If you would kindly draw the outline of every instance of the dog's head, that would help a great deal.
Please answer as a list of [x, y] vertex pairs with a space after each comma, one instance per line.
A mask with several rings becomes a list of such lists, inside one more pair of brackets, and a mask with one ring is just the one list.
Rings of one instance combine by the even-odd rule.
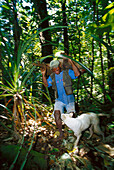
[[64, 120], [67, 118], [72, 118], [73, 114], [74, 113], [69, 113], [71, 114], [61, 114], [61, 119]]

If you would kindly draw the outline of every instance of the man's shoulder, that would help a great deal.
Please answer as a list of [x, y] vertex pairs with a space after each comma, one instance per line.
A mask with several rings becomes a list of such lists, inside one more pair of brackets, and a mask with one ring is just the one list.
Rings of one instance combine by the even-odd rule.
[[55, 74], [56, 73], [51, 73], [50, 76], [52, 78], [54, 78]]
[[70, 69], [66, 69], [62, 70], [62, 72], [67, 73], [68, 73]]
[[70, 75], [70, 72], [71, 74], [73, 70], [69, 69], [65, 69], [64, 71], [63, 69], [63, 73], [66, 75]]

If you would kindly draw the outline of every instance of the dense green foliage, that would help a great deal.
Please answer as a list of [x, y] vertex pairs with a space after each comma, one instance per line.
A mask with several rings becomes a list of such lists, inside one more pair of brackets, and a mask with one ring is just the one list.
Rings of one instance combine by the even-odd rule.
[[[14, 126], [14, 130], [17, 134], [17, 127], [21, 128], [19, 122], [24, 122], [26, 114], [35, 119], [41, 116], [42, 110], [46, 109], [46, 116], [48, 112], [53, 104], [51, 98], [53, 99], [48, 90], [42, 86], [42, 77], [40, 68], [37, 64], [38, 60], [41, 64], [42, 61], [49, 64], [50, 60], [54, 57], [59, 58], [61, 53], [68, 53], [64, 56], [69, 57], [83, 67], [86, 71], [73, 83], [76, 102], [81, 106], [81, 110], [99, 112], [99, 108], [111, 115], [113, 114], [114, 86], [114, 67], [113, 56], [114, 50], [113, 46], [114, 16], [114, 2], [107, 0], [87, 0], [83, 1], [79, 0], [37, 0], [1, 0], [0, 5], [0, 66], [0, 110], [12, 120], [12, 129]], [[43, 107], [45, 102], [47, 104], [47, 108]], [[49, 100], [44, 100], [46, 98]]]
[[[67, 25], [68, 29], [67, 30], [69, 45], [69, 55], [73, 58], [80, 61], [92, 71], [97, 79], [101, 82], [102, 88], [89, 76], [91, 75], [84, 74], [84, 76], [80, 78], [80, 82], [78, 88], [80, 89], [78, 92], [79, 100], [78, 102], [85, 98], [91, 98], [95, 98], [99, 102], [103, 103], [107, 101], [107, 99], [111, 101], [112, 96], [111, 95], [113, 91], [111, 81], [112, 81], [113, 69], [112, 54], [114, 51], [112, 46], [113, 30], [113, 16], [114, 18], [113, 9], [113, 3], [106, 1], [99, 1], [91, 0], [93, 1], [86, 0], [84, 3], [80, 1], [70, 1], [66, 2], [66, 11]], [[41, 20], [35, 7], [35, 1], [22, 1], [24, 2], [14, 0], [14, 1], [6, 0], [8, 1], [1, 2], [1, 67], [1, 71], [2, 81], [6, 82], [9, 78], [9, 77], [13, 76], [12, 80], [19, 78], [19, 76], [22, 82], [28, 72], [32, 69], [33, 62], [38, 60], [42, 56], [41, 43], [40, 32], [41, 34], [41, 27], [36, 36], [33, 36], [37, 31], [42, 22], [43, 24], [46, 19], [50, 24], [49, 28], [51, 36], [51, 41], [47, 44], [51, 44], [53, 48], [53, 53], [56, 53], [58, 51], [64, 51], [65, 46], [64, 45], [63, 33], [64, 29], [63, 27], [59, 28], [55, 26], [63, 26], [63, 11], [61, 6], [63, 2], [57, 1], [47, 1], [47, 18]], [[41, 74], [37, 68], [33, 71], [33, 73], [28, 83], [30, 87], [31, 81], [35, 80], [35, 82], [40, 81]], [[38, 89], [39, 83], [34, 86]], [[45, 1], [41, 1], [41, 3], [45, 3]], [[74, 89], [77, 89], [76, 85]], [[90, 95], [88, 97], [88, 91]], [[54, 26], [54, 28], [50, 27]], [[32, 81], [33, 87], [34, 85]]]

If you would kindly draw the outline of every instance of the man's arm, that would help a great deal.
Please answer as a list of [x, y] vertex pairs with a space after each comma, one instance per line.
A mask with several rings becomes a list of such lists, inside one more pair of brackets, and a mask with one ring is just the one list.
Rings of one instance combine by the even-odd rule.
[[71, 59], [68, 59], [68, 60], [71, 64], [73, 70], [75, 74], [75, 76], [80, 76], [80, 73], [78, 69], [75, 65]]
[[46, 72], [46, 69], [44, 70], [41, 69], [42, 77], [43, 82], [46, 87], [48, 87], [47, 79], [46, 78], [46, 74], [45, 76]]

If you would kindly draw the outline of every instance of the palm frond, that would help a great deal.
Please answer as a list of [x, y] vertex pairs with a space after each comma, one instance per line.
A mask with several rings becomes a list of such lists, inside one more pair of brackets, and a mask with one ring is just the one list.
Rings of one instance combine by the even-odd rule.
[[8, 109], [8, 112], [12, 114], [11, 110], [9, 109], [4, 105], [0, 104], [0, 106], [6, 109], [7, 111]]
[[25, 77], [21, 84], [20, 89], [22, 88], [25, 82], [29, 77], [33, 71], [36, 67], [37, 66], [33, 66], [29, 72]]

